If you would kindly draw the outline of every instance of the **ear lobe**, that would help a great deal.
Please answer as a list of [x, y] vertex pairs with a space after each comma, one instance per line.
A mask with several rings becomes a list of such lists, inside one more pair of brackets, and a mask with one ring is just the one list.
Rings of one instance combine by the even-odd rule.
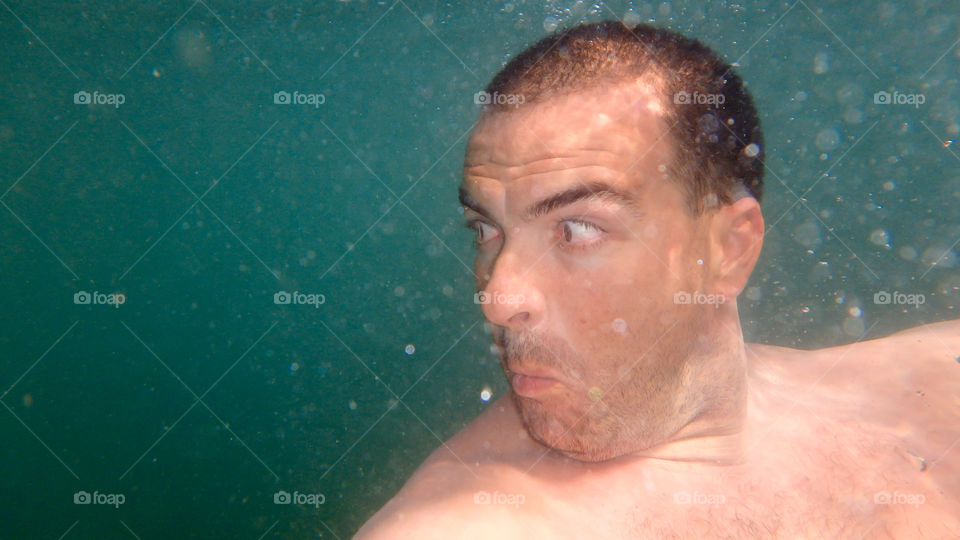
[[711, 289], [730, 298], [735, 298], [743, 290], [759, 256], [762, 246], [764, 230], [764, 224], [759, 205], [753, 197], [745, 197], [718, 210], [714, 216], [711, 228], [711, 252], [716, 257], [710, 278], [712, 285]]

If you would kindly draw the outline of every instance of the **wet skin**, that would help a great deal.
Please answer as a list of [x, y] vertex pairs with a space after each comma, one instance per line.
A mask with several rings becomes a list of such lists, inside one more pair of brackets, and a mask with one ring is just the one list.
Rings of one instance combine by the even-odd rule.
[[[461, 189], [467, 222], [477, 230], [476, 287], [502, 300], [483, 304], [511, 390], [427, 459], [399, 493], [360, 530], [359, 538], [517, 538], [912, 537], [960, 537], [960, 363], [960, 322], [950, 322], [837, 348], [803, 351], [743, 343], [736, 303], [760, 252], [764, 226], [758, 203], [749, 196], [696, 217], [671, 169], [674, 147], [653, 80], [636, 80], [602, 91], [556, 98], [512, 112], [485, 115], [469, 140]], [[678, 292], [701, 302], [678, 302]], [[895, 504], [881, 504], [886, 493]]]

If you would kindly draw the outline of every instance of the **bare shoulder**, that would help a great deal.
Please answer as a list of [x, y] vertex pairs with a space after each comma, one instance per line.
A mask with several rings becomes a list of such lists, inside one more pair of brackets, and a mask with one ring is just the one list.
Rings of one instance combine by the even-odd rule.
[[[761, 404], [769, 410], [793, 412], [787, 425], [803, 426], [802, 432], [815, 444], [805, 448], [802, 455], [810, 457], [811, 470], [830, 471], [820, 476], [831, 497], [853, 493], [853, 500], [876, 502], [876, 516], [890, 530], [901, 531], [903, 536], [918, 537], [913, 529], [919, 521], [943, 528], [943, 537], [956, 537], [960, 525], [960, 463], [960, 360], [960, 321], [949, 321], [910, 328], [884, 337], [810, 351], [752, 344], [747, 346], [752, 384], [763, 390]], [[903, 501], [923, 501], [919, 506], [903, 505]]]
[[[947, 321], [908, 329], [881, 338], [810, 351], [750, 344], [751, 373], [758, 382], [784, 398], [787, 405], [803, 404], [795, 410], [810, 413], [812, 424], [847, 448], [856, 450], [859, 462], [879, 470], [888, 470], [887, 476], [911, 484], [879, 489], [923, 492], [927, 498], [927, 509], [960, 509], [960, 456], [955, 447], [960, 439], [960, 330], [960, 321]], [[843, 463], [852, 470], [859, 465]]]
[[516, 519], [509, 511], [495, 505], [477, 505], [467, 506], [458, 502], [434, 502], [427, 504], [397, 506], [393, 508], [386, 507], [363, 526], [354, 538], [358, 540], [386, 540], [414, 538], [428, 540], [447, 540], [451, 539], [474, 540], [487, 540], [491, 538], [501, 538], [510, 540], [530, 537], [529, 525]]
[[398, 493], [366, 523], [355, 538], [374, 540], [398, 538], [452, 538], [473, 539], [529, 537], [531, 524], [518, 518], [517, 508], [527, 501], [491, 500], [503, 493], [512, 476], [502, 454], [512, 448], [505, 436], [511, 432], [514, 423], [506, 399], [501, 398], [449, 440], [434, 451], [415, 472]]
[[359, 540], [385, 540], [413, 538], [430, 540], [465, 539], [485, 540], [491, 538], [519, 539], [521, 535], [528, 536], [523, 530], [524, 525], [508, 510], [500, 506], [488, 504], [479, 504], [472, 492], [463, 489], [451, 491], [445, 485], [439, 492], [427, 494], [419, 490], [425, 486], [421, 485], [396, 496], [370, 519], [358, 532], [355, 538]]
[[883, 339], [894, 341], [931, 347], [936, 356], [957, 362], [960, 357], [960, 319], [956, 319], [923, 325], [903, 330]]
[[887, 388], [898, 385], [923, 390], [921, 386], [932, 386], [938, 388], [957, 388], [956, 384], [960, 379], [960, 319], [919, 326], [897, 332], [888, 336], [832, 347], [808, 351], [768, 345], [748, 344], [747, 348], [752, 367], [758, 376], [792, 381], [806, 387], [815, 383], [821, 386], [830, 386], [831, 382], [842, 383], [849, 388], [851, 382], [857, 381], [865, 388], [872, 388], [876, 385]]
[[474, 502], [474, 494], [480, 492], [477, 479], [470, 466], [453, 453], [446, 444], [435, 451], [414, 473], [399, 492], [364, 525], [357, 535], [357, 539], [382, 540], [400, 538], [444, 539], [448, 538], [481, 539], [489, 536], [491, 524], [496, 524], [499, 529], [505, 529], [504, 516], [499, 516]]
[[814, 351], [822, 365], [831, 365], [833, 380], [853, 380], [862, 382], [864, 389], [885, 392], [898, 392], [925, 397], [939, 407], [946, 407], [954, 417], [959, 413], [956, 388], [960, 388], [960, 320], [952, 320], [909, 328], [882, 338]]

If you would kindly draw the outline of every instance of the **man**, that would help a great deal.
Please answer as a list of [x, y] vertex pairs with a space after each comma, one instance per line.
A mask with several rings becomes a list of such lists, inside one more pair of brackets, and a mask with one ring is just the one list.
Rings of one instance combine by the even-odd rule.
[[361, 529], [357, 538], [960, 538], [960, 363], [960, 324], [956, 321], [929, 325], [876, 340], [810, 352], [743, 343], [736, 304], [760, 252], [764, 227], [760, 209], [763, 144], [753, 104], [738, 77], [704, 45], [671, 32], [643, 25], [629, 29], [618, 23], [583, 25], [541, 41], [509, 63], [487, 89], [489, 104], [468, 143], [461, 195], [468, 226], [477, 229], [476, 284], [489, 301], [483, 304], [512, 389], [426, 460], [400, 492]]

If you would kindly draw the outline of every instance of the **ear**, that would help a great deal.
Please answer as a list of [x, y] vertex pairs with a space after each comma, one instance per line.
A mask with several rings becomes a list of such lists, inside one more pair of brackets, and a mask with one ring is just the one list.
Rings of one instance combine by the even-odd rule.
[[742, 291], [754, 267], [762, 247], [764, 228], [763, 218], [758, 202], [752, 197], [747, 196], [717, 210], [712, 217], [710, 225], [710, 272], [707, 278], [710, 292], [723, 294], [727, 298], [736, 298]]

